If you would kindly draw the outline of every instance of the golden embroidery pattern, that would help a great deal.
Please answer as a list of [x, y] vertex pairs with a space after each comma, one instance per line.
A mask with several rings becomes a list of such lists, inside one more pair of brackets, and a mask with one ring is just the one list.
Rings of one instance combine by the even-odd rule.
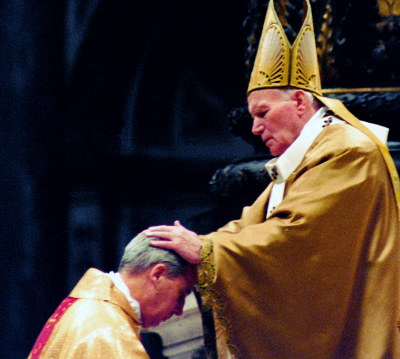
[[293, 87], [310, 91], [318, 95], [322, 94], [318, 60], [310, 1], [305, 1], [306, 7], [304, 10], [305, 16], [302, 26], [292, 46], [290, 44], [274, 6], [274, 1], [270, 1], [263, 26], [261, 37], [247, 91], [249, 93], [254, 90], [266, 88]]
[[203, 300], [202, 305], [204, 309], [209, 310], [212, 308], [214, 312], [214, 316], [220, 326], [225, 330], [226, 336], [226, 342], [233, 359], [240, 359], [241, 355], [239, 350], [236, 346], [232, 344], [232, 326], [228, 318], [222, 315], [225, 308], [221, 296], [212, 287], [215, 280], [215, 267], [213, 263], [213, 245], [211, 239], [205, 238], [203, 242], [201, 270], [198, 281], [200, 294]]

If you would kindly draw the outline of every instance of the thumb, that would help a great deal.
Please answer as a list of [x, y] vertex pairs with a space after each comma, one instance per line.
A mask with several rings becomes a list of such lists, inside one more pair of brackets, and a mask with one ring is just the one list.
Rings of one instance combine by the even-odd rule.
[[182, 226], [179, 220], [175, 220], [174, 223], [175, 226], [179, 227], [184, 228], [184, 226]]

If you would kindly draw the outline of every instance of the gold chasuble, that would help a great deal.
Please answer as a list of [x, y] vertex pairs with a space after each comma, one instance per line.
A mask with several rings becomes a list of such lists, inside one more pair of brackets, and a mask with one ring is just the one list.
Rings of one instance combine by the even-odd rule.
[[266, 359], [400, 359], [400, 335], [398, 331], [400, 267], [399, 177], [388, 149], [339, 101], [322, 96], [310, 3], [306, 0], [303, 24], [292, 47], [287, 39], [271, 0], [267, 11], [262, 34], [249, 85], [248, 92], [271, 88], [296, 88], [309, 91], [339, 118], [345, 121], [324, 127], [309, 147], [299, 165], [286, 180], [282, 200], [266, 219], [266, 213], [273, 182], [251, 206], [244, 208], [241, 218], [208, 235], [203, 236], [202, 262], [199, 284], [205, 307], [211, 306], [214, 314], [219, 358]]
[[140, 323], [134, 311], [123, 293], [117, 288], [106, 274], [93, 268], [88, 270], [73, 290], [70, 295], [59, 307], [46, 324], [36, 342], [28, 359], [92, 359], [96, 358], [107, 359], [150, 359], [139, 339]]
[[251, 206], [244, 208], [241, 219], [230, 223], [216, 232], [203, 236], [202, 269], [199, 280], [205, 304], [212, 306], [215, 317], [219, 357], [278, 359], [298, 358], [317, 359], [334, 358], [338, 359], [355, 358], [359, 359], [400, 358], [399, 339], [396, 324], [399, 314], [399, 226], [395, 196], [387, 167], [376, 143], [346, 122], [325, 127], [306, 153], [301, 163], [287, 180], [284, 198], [266, 221], [265, 216], [272, 183]]

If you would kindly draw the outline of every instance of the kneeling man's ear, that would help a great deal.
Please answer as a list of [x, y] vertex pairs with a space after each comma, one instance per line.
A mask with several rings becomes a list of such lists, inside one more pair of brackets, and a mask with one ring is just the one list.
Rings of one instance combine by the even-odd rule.
[[150, 280], [154, 283], [159, 283], [162, 277], [167, 275], [168, 270], [166, 265], [163, 263], [156, 263], [151, 269], [149, 273], [149, 276]]

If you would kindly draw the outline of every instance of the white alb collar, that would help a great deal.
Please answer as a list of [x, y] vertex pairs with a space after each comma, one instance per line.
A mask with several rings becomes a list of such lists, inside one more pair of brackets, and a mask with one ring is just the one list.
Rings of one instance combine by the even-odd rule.
[[324, 117], [328, 109], [324, 106], [318, 110], [304, 126], [300, 134], [297, 138], [280, 157], [275, 158], [267, 162], [266, 166], [265, 166], [271, 178], [277, 183], [284, 182], [293, 172], [301, 162], [306, 152], [311, 145], [317, 135], [321, 132], [324, 127], [333, 123], [337, 123], [342, 121], [332, 116]]
[[[328, 108], [324, 106], [317, 111], [305, 125], [298, 137], [280, 157], [268, 161], [265, 166], [270, 176], [274, 182], [269, 200], [267, 212], [267, 219], [277, 205], [282, 201], [285, 187], [285, 182], [296, 169], [303, 159], [305, 154], [315, 139], [323, 129], [323, 128], [332, 124], [340, 123], [344, 121], [334, 116], [327, 114]], [[361, 121], [382, 143], [387, 144], [388, 133], [389, 129], [379, 125]]]
[[139, 302], [132, 298], [130, 294], [129, 289], [122, 279], [119, 272], [115, 272], [111, 271], [108, 274], [110, 278], [118, 289], [124, 294], [135, 313], [138, 317], [141, 322], [141, 318], [140, 307]]

